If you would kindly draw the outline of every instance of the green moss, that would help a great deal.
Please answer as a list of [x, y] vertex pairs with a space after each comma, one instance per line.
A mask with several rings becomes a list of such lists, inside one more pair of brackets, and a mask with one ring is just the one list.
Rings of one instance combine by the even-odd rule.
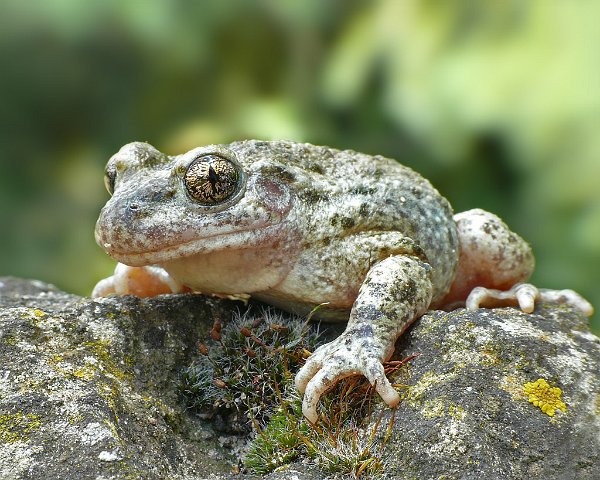
[[[378, 433], [385, 430], [378, 421], [371, 421], [372, 410], [370, 401], [374, 395], [374, 390], [363, 378], [355, 377], [341, 382], [325, 397], [321, 399], [321, 410], [327, 413], [318, 425], [310, 426], [301, 413], [302, 401], [296, 392], [291, 393], [289, 397], [271, 418], [266, 428], [258, 433], [245, 460], [245, 466], [253, 473], [266, 474], [304, 455], [310, 457], [325, 471], [355, 478], [376, 478], [384, 474], [387, 458], [385, 449], [394, 420], [393, 414], [387, 427], [387, 433], [383, 439]], [[370, 426], [366, 427], [368, 421]]]
[[90, 341], [85, 343], [87, 349], [100, 363], [98, 367], [103, 369], [103, 371], [121, 382], [131, 381], [133, 377], [131, 373], [122, 368], [113, 360], [113, 356], [110, 352], [111, 340], [98, 340], [96, 341]]
[[72, 375], [76, 378], [88, 381], [92, 379], [94, 377], [96, 369], [89, 366], [85, 367], [83, 367], [75, 369], [72, 373]]
[[312, 350], [316, 343], [316, 335], [303, 320], [287, 318], [267, 310], [257, 317], [240, 316], [220, 330], [220, 325], [212, 329], [212, 339], [200, 347], [203, 353], [187, 368], [183, 369], [180, 375], [180, 391], [188, 407], [199, 412], [219, 415], [223, 418], [238, 418], [236, 429], [242, 428], [249, 432], [252, 418], [264, 427], [275, 408], [280, 405], [281, 393], [294, 383], [291, 371], [298, 368], [307, 350]]
[[142, 399], [144, 403], [144, 407], [150, 411], [154, 415], [162, 417], [167, 424], [175, 431], [178, 432], [181, 426], [181, 418], [179, 414], [175, 409], [168, 405], [160, 399], [155, 397], [145, 396]]
[[496, 345], [492, 342], [488, 342], [482, 346], [480, 350], [483, 360], [481, 365], [490, 367], [499, 365], [503, 363], [500, 354], [501, 353]]
[[17, 337], [13, 336], [4, 336], [2, 340], [4, 344], [11, 346], [15, 346], [16, 345], [18, 341]]
[[32, 414], [24, 414], [21, 412], [17, 412], [13, 414], [4, 414], [0, 415], [0, 442], [5, 443], [14, 443], [18, 441], [24, 441], [28, 439], [28, 435], [34, 432], [40, 428], [41, 424], [39, 416]]
[[456, 368], [454, 372], [445, 374], [439, 374], [436, 372], [430, 371], [423, 374], [419, 380], [413, 385], [409, 387], [405, 395], [405, 398], [409, 403], [413, 407], [421, 403], [421, 398], [429, 389], [438, 384], [449, 379], [456, 377], [458, 369]]
[[445, 414], [446, 406], [445, 401], [441, 398], [433, 398], [435, 399], [426, 400], [421, 403], [421, 407], [420, 412], [423, 417], [428, 418], [436, 418], [443, 417]]
[[450, 416], [459, 420], [463, 420], [466, 416], [466, 410], [460, 406], [454, 405], [452, 405], [452, 404], [448, 406], [448, 413]]
[[248, 453], [243, 460], [245, 465], [252, 473], [266, 474], [281, 466], [291, 462], [300, 456], [306, 449], [305, 444], [302, 440], [302, 436], [307, 437], [310, 433], [310, 429], [307, 423], [302, 420], [301, 401], [297, 399], [294, 401], [283, 405], [275, 411], [266, 427], [258, 433], [251, 445]]
[[39, 327], [40, 322], [49, 314], [40, 309], [30, 308], [26, 308], [24, 313], [19, 316], [24, 319], [28, 319], [33, 326]]
[[[298, 369], [308, 350], [314, 350], [316, 338], [303, 320], [276, 316], [267, 311], [257, 318], [239, 317], [220, 330], [220, 324], [213, 328], [210, 342], [198, 345], [201, 355], [191, 366], [181, 372], [181, 392], [191, 410], [219, 415], [221, 419], [237, 418], [238, 425], [246, 419], [248, 429], [253, 428], [255, 435], [244, 462], [245, 468], [253, 473], [264, 474], [277, 469], [304, 455], [313, 458], [323, 470], [365, 478], [375, 478], [383, 472], [385, 463], [384, 448], [388, 438], [382, 439], [375, 434], [381, 430], [377, 421], [372, 423], [367, 432], [365, 425], [371, 418], [371, 401], [380, 401], [371, 385], [361, 376], [345, 379], [320, 400], [321, 422], [316, 426], [309, 425], [301, 411], [302, 402], [293, 385], [293, 371]], [[401, 362], [389, 362], [386, 373], [392, 382], [407, 370]]]
[[[109, 429], [111, 431], [113, 438], [117, 439], [116, 444], [122, 446], [123, 442], [118, 432], [118, 431], [117, 427], [115, 423], [107, 419], [104, 419], [103, 422]], [[116, 445], [111, 445], [112, 448]]]

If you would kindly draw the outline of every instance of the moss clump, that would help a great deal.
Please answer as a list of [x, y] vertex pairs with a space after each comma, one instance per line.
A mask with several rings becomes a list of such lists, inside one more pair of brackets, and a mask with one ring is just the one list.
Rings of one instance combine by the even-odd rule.
[[40, 428], [41, 422], [38, 416], [33, 414], [24, 414], [21, 412], [17, 412], [12, 414], [4, 414], [0, 415], [0, 442], [8, 444], [23, 440], [26, 440], [28, 435]]
[[[293, 384], [293, 375], [316, 345], [317, 336], [302, 319], [288, 319], [268, 310], [260, 313], [259, 317], [238, 316], [224, 328], [218, 320], [210, 333], [211, 340], [198, 346], [201, 355], [180, 374], [180, 391], [189, 409], [213, 419], [218, 429], [244, 433], [254, 430], [254, 438], [243, 461], [245, 469], [253, 473], [265, 474], [304, 455], [313, 459], [323, 470], [365, 478], [375, 478], [383, 473], [385, 464], [384, 449], [388, 438], [377, 435], [379, 422], [371, 422], [371, 400], [377, 397], [373, 388], [362, 376], [351, 377], [340, 382], [320, 400], [321, 420], [318, 425], [310, 425], [302, 415], [302, 401]], [[407, 370], [403, 368], [406, 361], [387, 362], [386, 373], [391, 380]]]
[[[328, 472], [352, 476], [352, 478], [376, 478], [385, 472], [386, 458], [385, 449], [394, 420], [394, 415], [390, 420], [387, 432], [384, 436], [378, 434], [381, 417], [376, 421], [372, 422], [372, 399], [378, 398], [373, 387], [361, 375], [342, 380], [328, 394], [321, 398], [320, 405], [321, 412], [328, 412], [320, 416], [320, 422], [316, 425], [310, 425], [302, 415], [302, 401], [295, 389], [291, 389], [264, 429], [257, 428], [258, 432], [245, 459], [245, 466], [254, 473], [265, 474], [303, 455], [310, 457], [322, 469]], [[410, 359], [385, 363], [386, 374], [392, 381], [407, 372], [403, 365]], [[397, 387], [408, 388], [398, 383]]]
[[317, 335], [300, 319], [289, 319], [265, 309], [258, 316], [238, 315], [222, 329], [219, 321], [215, 322], [207, 344], [199, 344], [200, 356], [180, 373], [180, 391], [188, 408], [210, 417], [218, 419], [221, 427], [227, 430], [248, 433], [252, 427], [252, 420], [261, 426], [265, 425], [276, 407], [280, 404], [281, 391], [285, 392], [293, 382], [293, 375], [289, 372], [297, 370], [303, 358], [316, 344]]
[[275, 410], [264, 430], [259, 428], [247, 454], [244, 459], [245, 467], [253, 473], [266, 474], [278, 467], [289, 463], [297, 458], [306, 451], [305, 445], [302, 439], [310, 435], [310, 426], [302, 419], [301, 400], [297, 398], [285, 402]]
[[523, 388], [525, 393], [528, 397], [528, 401], [545, 413], [549, 416], [553, 418], [557, 409], [566, 412], [566, 407], [565, 403], [561, 401], [562, 390], [557, 387], [552, 387], [543, 379], [539, 379], [534, 382], [529, 382], [525, 384]]

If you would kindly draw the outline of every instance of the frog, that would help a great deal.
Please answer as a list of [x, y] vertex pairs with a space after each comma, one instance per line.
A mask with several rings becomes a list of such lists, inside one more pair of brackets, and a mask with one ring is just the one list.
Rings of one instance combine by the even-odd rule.
[[387, 405], [396, 408], [401, 398], [385, 374], [384, 364], [393, 354], [396, 341], [416, 319], [432, 309], [514, 306], [530, 314], [540, 301], [566, 302], [590, 316], [594, 308], [573, 290], [544, 290], [526, 282], [535, 268], [531, 246], [495, 215], [480, 209], [454, 214], [450, 204], [427, 179], [408, 167], [388, 157], [288, 141], [243, 140], [227, 144], [202, 146], [172, 157], [141, 141], [127, 144], [108, 160], [104, 181], [111, 197], [101, 211], [94, 230], [98, 245], [118, 262], [113, 275], [96, 283], [92, 297], [131, 294], [143, 296], [188, 292], [225, 296], [243, 294], [300, 316], [314, 313], [317, 320], [346, 322], [345, 330], [334, 340], [315, 349], [295, 376], [295, 386], [302, 395], [302, 413], [310, 422], [317, 423], [320, 397], [339, 381], [349, 376], [364, 375]]

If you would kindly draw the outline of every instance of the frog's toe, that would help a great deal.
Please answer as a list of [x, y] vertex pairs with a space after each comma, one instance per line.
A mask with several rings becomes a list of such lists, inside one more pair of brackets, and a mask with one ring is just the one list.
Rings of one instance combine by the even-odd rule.
[[105, 297], [112, 294], [116, 293], [115, 291], [114, 276], [110, 276], [101, 280], [95, 285], [91, 294], [93, 298], [101, 297]]
[[398, 405], [400, 397], [387, 378], [381, 360], [375, 355], [369, 355], [351, 354], [342, 349], [328, 348], [331, 344], [323, 347], [314, 352], [296, 376], [295, 383], [298, 390], [304, 394], [302, 410], [306, 418], [314, 424], [318, 419], [317, 409], [318, 403], [322, 395], [339, 381], [347, 377], [355, 375], [364, 375], [371, 384], [375, 386], [377, 392], [388, 406], [393, 407]]
[[297, 389], [301, 394], [305, 392], [308, 383], [315, 375], [321, 367], [320, 355], [316, 355], [318, 351], [316, 351], [308, 358], [306, 362], [303, 366], [298, 372], [295, 377], [295, 385]]
[[317, 409], [318, 403], [322, 395], [339, 381], [358, 372], [340, 357], [332, 356], [327, 363], [323, 365], [307, 384], [305, 388], [302, 409], [304, 416], [312, 423], [316, 423], [318, 419]]
[[558, 290], [542, 289], [540, 292], [540, 296], [543, 301], [562, 303], [571, 305], [577, 308], [587, 316], [593, 315], [594, 311], [593, 306], [584, 298], [576, 292], [570, 289], [564, 290]]
[[468, 296], [466, 300], [466, 309], [473, 310], [483, 307], [487, 307], [492, 308], [506, 306], [517, 306], [523, 311], [527, 313], [533, 312], [536, 299], [539, 298], [539, 290], [534, 286], [530, 284], [517, 284], [505, 291], [481, 287], [474, 288]]
[[390, 407], [396, 407], [400, 401], [400, 396], [386, 377], [383, 365], [378, 359], [370, 359], [365, 370], [365, 375], [368, 380], [374, 387], [385, 403]]
[[466, 301], [466, 308], [472, 310], [482, 307], [517, 306], [525, 313], [533, 313], [536, 301], [552, 302], [572, 305], [588, 316], [592, 315], [594, 310], [591, 304], [580, 295], [572, 290], [561, 290], [539, 289], [532, 284], [524, 283], [520, 283], [515, 285], [507, 291], [495, 290], [482, 287], [477, 287], [472, 290]]
[[521, 310], [526, 313], [531, 313], [534, 311], [536, 298], [539, 298], [539, 290], [535, 286], [531, 284], [518, 284], [509, 290], [509, 294], [513, 294], [515, 296]]

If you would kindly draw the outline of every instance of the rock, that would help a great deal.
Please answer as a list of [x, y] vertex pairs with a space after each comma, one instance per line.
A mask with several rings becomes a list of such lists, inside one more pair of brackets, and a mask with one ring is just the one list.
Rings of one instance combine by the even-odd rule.
[[[386, 470], [391, 478], [532, 479], [600, 479], [600, 339], [591, 333], [586, 317], [567, 306], [544, 305], [533, 314], [526, 314], [513, 309], [442, 312], [432, 312], [424, 316], [398, 341], [397, 350], [401, 356], [418, 353], [410, 368], [410, 387], [396, 412], [392, 434], [387, 443], [389, 460]], [[565, 410], [556, 409], [553, 417], [528, 401], [524, 386], [539, 379], [561, 389]], [[390, 418], [390, 412], [384, 412], [383, 425]], [[545, 393], [549, 401], [556, 390]]]
[[119, 479], [123, 478], [168, 479], [228, 478], [232, 466], [216, 434], [206, 425], [186, 413], [177, 396], [178, 369], [190, 362], [197, 339], [205, 336], [216, 315], [227, 318], [238, 305], [230, 301], [211, 299], [196, 294], [142, 299], [129, 296], [93, 300], [64, 293], [49, 285], [36, 281], [0, 278], [0, 479]]
[[[144, 300], [128, 296], [93, 300], [64, 293], [41, 282], [0, 277], [0, 478], [5, 479], [241, 479], [257, 477], [232, 474], [231, 440], [214, 432], [209, 424], [186, 412], [177, 394], [178, 373], [196, 354], [196, 340], [205, 338], [216, 316], [227, 320], [241, 304], [194, 295], [173, 295]], [[442, 312], [430, 312], [415, 323], [398, 343], [397, 357], [420, 354], [410, 362], [405, 398], [395, 412], [390, 437], [383, 441], [393, 412], [380, 405], [375, 408], [382, 414], [375, 451], [382, 448], [386, 477], [397, 479], [431, 478], [574, 479], [600, 478], [600, 339], [590, 333], [586, 319], [568, 307], [546, 305], [530, 316], [512, 309]], [[297, 480], [336, 477], [319, 471], [313, 462], [298, 462], [262, 478]], [[529, 403], [524, 387], [543, 379], [529, 389], [548, 405]]]

